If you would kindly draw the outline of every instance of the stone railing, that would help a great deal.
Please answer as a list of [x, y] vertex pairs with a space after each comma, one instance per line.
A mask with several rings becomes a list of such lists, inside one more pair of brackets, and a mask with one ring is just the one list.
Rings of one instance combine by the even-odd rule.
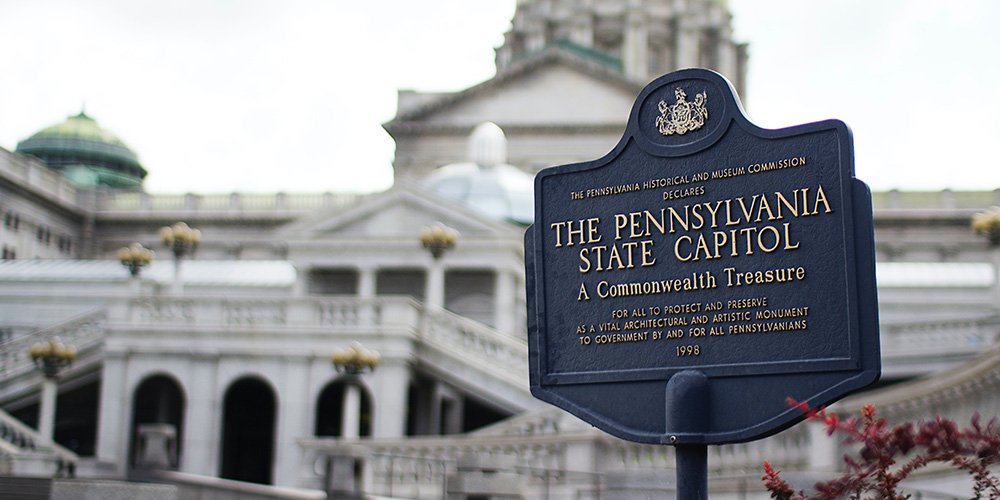
[[872, 192], [873, 204], [876, 218], [881, 210], [904, 210], [908, 209], [931, 210], [951, 209], [980, 210], [996, 205], [1000, 205], [1000, 190], [986, 191], [954, 191], [945, 189], [940, 191], [902, 191], [896, 190]]
[[1000, 326], [1000, 318], [992, 317], [980, 319], [930, 322], [887, 324], [880, 325], [881, 348], [884, 356], [894, 358], [904, 357], [908, 355], [932, 353], [942, 355], [974, 354], [995, 343], [998, 330]]
[[236, 481], [171, 471], [152, 471], [148, 473], [150, 481], [154, 482], [171, 484], [177, 487], [178, 498], [226, 500], [327, 500], [327, 495], [320, 491], [275, 486]]
[[282, 213], [306, 211], [327, 208], [345, 207], [356, 203], [365, 195], [355, 194], [316, 193], [302, 194], [273, 193], [269, 194], [244, 194], [240, 193], [220, 194], [163, 194], [155, 195], [143, 192], [103, 192], [97, 202], [97, 210], [103, 212], [125, 212], [134, 213], [169, 212], [220, 213], [269, 212]]
[[74, 185], [61, 174], [50, 169], [38, 160], [11, 153], [0, 148], [0, 176], [7, 177], [45, 197], [51, 200], [69, 207], [79, 208], [78, 191]]
[[196, 325], [201, 328], [230, 328], [237, 329], [257, 326], [320, 329], [343, 327], [360, 328], [400, 327], [413, 332], [419, 340], [438, 351], [467, 363], [477, 364], [527, 387], [527, 347], [525, 342], [501, 333], [480, 323], [443, 310], [427, 311], [411, 299], [400, 297], [382, 297], [368, 300], [352, 297], [311, 297], [288, 299], [230, 299], [215, 297], [172, 298], [167, 296], [132, 299], [132, 320], [141, 325]]
[[504, 377], [514, 383], [526, 388], [528, 384], [528, 351], [526, 342], [501, 333], [480, 323], [446, 311], [440, 310], [435, 312], [427, 312], [424, 317], [422, 332], [422, 340], [429, 345], [443, 352], [452, 354], [473, 365], [488, 366], [490, 370], [502, 370]]
[[131, 300], [130, 320], [142, 325], [196, 325], [200, 327], [222, 328], [271, 327], [306, 328], [352, 327], [373, 328], [388, 326], [400, 326], [414, 330], [418, 325], [416, 321], [420, 309], [418, 304], [411, 299], [400, 297], [382, 297], [368, 300], [352, 297], [260, 298], [230, 299], [218, 297], [144, 297]]
[[[532, 497], [543, 497], [546, 491], [557, 495], [552, 498], [592, 497], [603, 488], [603, 482], [609, 474], [620, 477], [631, 472], [646, 473], [654, 471], [673, 476], [674, 448], [670, 446], [646, 445], [622, 441], [593, 430], [544, 436], [472, 435], [390, 440], [386, 439], [345, 442], [330, 438], [315, 438], [298, 440], [304, 455], [305, 484], [323, 484], [322, 474], [330, 457], [353, 457], [364, 462], [371, 475], [368, 494], [421, 499], [443, 497], [442, 490], [453, 492], [461, 481], [492, 476], [502, 478], [508, 486], [518, 485]], [[766, 439], [747, 443], [709, 447], [709, 469], [712, 477], [759, 477], [763, 461], [768, 460], [793, 470], [807, 467], [810, 455], [809, 431], [803, 424]], [[586, 453], [587, 447], [594, 458], [594, 470], [577, 470], [570, 467], [572, 453]]]
[[0, 457], [4, 457], [0, 463], [0, 473], [24, 475], [69, 476], [73, 475], [74, 468], [79, 459], [75, 453], [57, 444], [43, 445], [37, 431], [26, 425], [3, 410], [0, 410]]
[[[810, 437], [806, 425], [798, 425], [768, 438], [751, 442], [708, 447], [708, 460], [710, 472], [721, 475], [736, 475], [744, 473], [759, 473], [765, 459], [792, 469], [801, 469], [809, 463], [810, 455]], [[613, 450], [614, 456], [624, 469], [659, 469], [674, 467], [674, 447], [638, 444], [620, 440], [616, 440], [608, 446]]]
[[0, 344], [0, 377], [8, 379], [31, 372], [34, 368], [34, 363], [29, 354], [30, 347], [37, 342], [47, 341], [54, 337], [59, 337], [64, 343], [73, 345], [81, 353], [98, 346], [104, 338], [107, 318], [106, 312], [102, 309], [79, 316], [58, 324], [32, 331], [24, 335], [20, 335]]
[[548, 470], [551, 481], [559, 476], [563, 482], [572, 471], [565, 470], [566, 442], [528, 438], [514, 438], [498, 436], [481, 437], [465, 436], [460, 439], [445, 436], [439, 437], [344, 442], [331, 438], [311, 438], [298, 440], [304, 452], [304, 467], [308, 472], [301, 478], [305, 484], [314, 485], [323, 484], [327, 461], [331, 458], [352, 457], [365, 463], [365, 468], [371, 475], [368, 493], [401, 498], [444, 498], [443, 491], [453, 491], [457, 476], [482, 473], [505, 474], [509, 482], [534, 483]]

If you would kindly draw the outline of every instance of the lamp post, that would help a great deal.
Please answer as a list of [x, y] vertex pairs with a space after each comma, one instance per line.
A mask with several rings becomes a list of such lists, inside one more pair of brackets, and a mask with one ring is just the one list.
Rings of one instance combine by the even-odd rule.
[[174, 254], [175, 269], [173, 287], [173, 292], [177, 294], [181, 292], [183, 284], [182, 277], [182, 261], [183, 257], [194, 252], [201, 238], [201, 234], [199, 230], [190, 228], [185, 222], [178, 222], [170, 226], [166, 226], [160, 229], [159, 233], [164, 245]]
[[57, 336], [47, 341], [34, 344], [30, 349], [30, 355], [36, 367], [44, 373], [42, 388], [39, 421], [39, 433], [43, 444], [48, 445], [53, 442], [56, 407], [57, 387], [56, 379], [59, 371], [72, 363], [76, 356], [76, 349], [72, 346], [65, 346]]
[[453, 249], [459, 236], [459, 232], [452, 228], [446, 226], [442, 223], [438, 222], [431, 226], [425, 227], [419, 232], [419, 238], [424, 248], [430, 251], [434, 259], [438, 259], [447, 251]]
[[1000, 304], [1000, 207], [994, 206], [987, 210], [974, 215], [971, 222], [971, 227], [976, 234], [985, 237], [991, 250], [990, 255], [991, 260], [994, 267], [994, 280], [993, 291], [995, 304]]
[[117, 255], [120, 262], [130, 273], [133, 291], [138, 292], [139, 288], [138, 277], [142, 268], [150, 264], [155, 257], [155, 252], [142, 246], [140, 243], [133, 243], [132, 245], [119, 249]]
[[428, 250], [433, 258], [428, 273], [427, 287], [425, 300], [429, 308], [433, 310], [444, 308], [444, 268], [440, 261], [444, 253], [454, 248], [460, 232], [439, 222], [431, 226], [422, 229], [418, 235], [423, 247]]
[[1000, 207], [994, 206], [986, 211], [978, 213], [973, 216], [971, 225], [973, 230], [979, 235], [985, 237], [991, 247], [996, 247], [1000, 246]]
[[358, 342], [354, 342], [346, 349], [336, 349], [331, 356], [331, 361], [338, 372], [346, 375], [348, 379], [345, 384], [344, 399], [341, 423], [341, 436], [345, 439], [356, 439], [360, 437], [361, 392], [357, 378], [366, 373], [372, 372], [382, 359], [377, 351], [367, 349]]

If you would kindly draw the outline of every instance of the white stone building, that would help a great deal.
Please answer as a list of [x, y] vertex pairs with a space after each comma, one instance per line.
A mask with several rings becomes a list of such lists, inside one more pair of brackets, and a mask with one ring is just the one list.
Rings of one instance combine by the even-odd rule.
[[[672, 497], [672, 448], [624, 443], [532, 398], [528, 392], [522, 236], [532, 208], [530, 174], [546, 166], [601, 157], [618, 141], [635, 95], [652, 76], [696, 64], [723, 71], [742, 91], [746, 47], [733, 41], [724, 2], [697, 0], [604, 1], [522, 0], [497, 55], [497, 76], [469, 89], [442, 95], [400, 91], [397, 117], [384, 125], [397, 143], [395, 187], [380, 194], [152, 195], [137, 189], [145, 172], [128, 149], [84, 114], [32, 136], [16, 152], [0, 151], [0, 245], [0, 408], [0, 471], [124, 479], [162, 468], [180, 473], [160, 478], [190, 486], [209, 476], [352, 496], [360, 491], [400, 498], [631, 498], [638, 494]], [[973, 412], [998, 415], [998, 252], [968, 228], [972, 216], [1000, 202], [1000, 191], [929, 193], [874, 193], [884, 386], [842, 402], [845, 411], [872, 401], [890, 418], [920, 419], [939, 414], [963, 420]], [[837, 468], [836, 447], [806, 424], [763, 441], [711, 448], [712, 497], [763, 497], [759, 467], [765, 458], [786, 470], [825, 473]], [[57, 336], [78, 349], [77, 360], [60, 374], [54, 445], [18, 420], [38, 424], [43, 377], [27, 355], [31, 344]], [[382, 354], [374, 371], [356, 377], [337, 373], [330, 354], [355, 342]], [[181, 220], [202, 232], [195, 256], [176, 261], [162, 245], [158, 229]], [[435, 258], [420, 242], [420, 229], [440, 223], [459, 231], [456, 247]], [[158, 258], [133, 278], [115, 258], [118, 248], [137, 242], [157, 250]], [[914, 486], [933, 495], [932, 480]]]

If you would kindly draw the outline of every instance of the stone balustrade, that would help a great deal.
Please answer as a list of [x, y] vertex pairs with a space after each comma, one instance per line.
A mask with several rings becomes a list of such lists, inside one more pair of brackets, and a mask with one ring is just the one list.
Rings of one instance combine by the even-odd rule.
[[[626, 442], [597, 431], [588, 431], [556, 434], [511, 436], [503, 433], [476, 433], [457, 439], [448, 436], [423, 438], [362, 440], [347, 442], [331, 438], [312, 438], [298, 440], [304, 454], [302, 482], [318, 486], [325, 480], [322, 476], [329, 457], [351, 457], [364, 461], [370, 474], [369, 494], [422, 499], [443, 497], [442, 488], [452, 493], [462, 487], [457, 483], [489, 477], [503, 477], [508, 489], [517, 486], [531, 497], [542, 497], [546, 491], [563, 498], [587, 498], [606, 486], [601, 484], [605, 477], [652, 472], [673, 477], [674, 447]], [[793, 469], [806, 466], [810, 460], [810, 434], [803, 424], [767, 439], [746, 443], [709, 447], [709, 467], [713, 477], [759, 477], [765, 459]], [[581, 468], [575, 454], [593, 457], [594, 468], [587, 470]]]
[[122, 212], [131, 214], [142, 213], [172, 212], [230, 214], [274, 212], [279, 213], [296, 213], [349, 206], [357, 203], [364, 195], [357, 194], [321, 193], [288, 194], [282, 193], [260, 194], [231, 193], [225, 194], [151, 194], [143, 192], [107, 192], [100, 195], [96, 200], [96, 211], [108, 213]]
[[527, 388], [528, 384], [528, 354], [527, 345], [524, 341], [498, 332], [477, 322], [446, 311], [425, 314], [421, 335], [424, 342], [444, 352], [450, 352], [471, 364], [486, 367], [498, 375], [502, 375], [514, 384]]
[[882, 324], [880, 329], [883, 357], [904, 357], [908, 355], [924, 353], [939, 354], [974, 354], [995, 343], [998, 330], [1000, 326], [1000, 318], [988, 317], [986, 318], [912, 323]]
[[0, 474], [6, 474], [60, 477], [72, 476], [75, 465], [80, 459], [75, 453], [57, 444], [42, 445], [39, 433], [4, 411], [0, 409]]
[[15, 154], [0, 148], [0, 176], [9, 178], [20, 185], [32, 190], [42, 197], [71, 209], [79, 209], [81, 192], [67, 179], [60, 173], [50, 169], [37, 159]]
[[34, 363], [29, 354], [30, 347], [35, 343], [47, 341], [54, 337], [59, 337], [64, 343], [73, 345], [81, 354], [91, 350], [101, 343], [104, 335], [107, 317], [105, 310], [97, 310], [45, 328], [34, 330], [22, 335], [18, 335], [0, 344], [0, 376], [8, 380], [18, 376], [30, 373], [34, 370]]
[[961, 209], [979, 211], [994, 205], [1000, 205], [1000, 190], [985, 191], [954, 191], [947, 189], [938, 191], [903, 191], [895, 190], [872, 192], [873, 205], [876, 215], [882, 210], [905, 210], [909, 209], [924, 210], [936, 210]]

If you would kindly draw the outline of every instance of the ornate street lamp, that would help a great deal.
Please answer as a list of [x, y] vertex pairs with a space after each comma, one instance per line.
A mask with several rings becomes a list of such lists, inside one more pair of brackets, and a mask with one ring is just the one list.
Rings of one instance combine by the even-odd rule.
[[172, 286], [172, 293], [180, 295], [183, 286], [182, 271], [182, 258], [189, 253], [193, 253], [200, 241], [201, 235], [199, 230], [190, 228], [185, 222], [177, 222], [171, 226], [160, 228], [160, 234], [161, 238], [167, 248], [170, 249], [174, 256], [174, 278]]
[[54, 337], [48, 341], [35, 343], [30, 349], [30, 355], [37, 367], [49, 378], [55, 378], [59, 370], [71, 364], [76, 356], [76, 349], [72, 346], [65, 346], [58, 337]]
[[34, 362], [36, 367], [42, 371], [44, 375], [42, 386], [39, 421], [39, 434], [43, 444], [49, 444], [53, 442], [56, 407], [57, 389], [56, 380], [59, 370], [71, 364], [76, 356], [76, 349], [72, 346], [65, 346], [58, 337], [54, 337], [46, 342], [38, 342], [30, 347], [30, 355]]
[[423, 228], [419, 234], [419, 238], [424, 248], [429, 250], [434, 258], [438, 259], [447, 251], [453, 249], [459, 236], [459, 232], [439, 222], [431, 226]]
[[985, 236], [990, 246], [995, 247], [1000, 246], [1000, 207], [994, 206], [986, 211], [975, 214], [972, 219], [972, 228], [978, 235]]
[[190, 228], [185, 222], [178, 222], [170, 226], [162, 227], [159, 232], [160, 236], [166, 247], [172, 251], [176, 259], [180, 259], [189, 253], [193, 253], [200, 241], [201, 235], [199, 230]]
[[119, 249], [117, 254], [118, 258], [122, 265], [126, 267], [132, 277], [137, 277], [143, 267], [147, 266], [155, 257], [155, 252], [142, 246], [140, 243], [133, 243], [132, 245]]
[[381, 357], [377, 351], [367, 349], [358, 342], [353, 342], [351, 346], [345, 349], [341, 348], [336, 349], [331, 356], [331, 361], [339, 373], [343, 373], [355, 376], [374, 371], [375, 367], [379, 364]]
[[361, 422], [361, 384], [359, 379], [361, 374], [372, 372], [379, 363], [381, 358], [378, 352], [365, 348], [359, 342], [354, 342], [346, 349], [337, 348], [331, 356], [331, 361], [338, 372], [348, 375], [344, 388], [341, 424], [341, 436], [345, 439], [356, 439], [360, 438]]

